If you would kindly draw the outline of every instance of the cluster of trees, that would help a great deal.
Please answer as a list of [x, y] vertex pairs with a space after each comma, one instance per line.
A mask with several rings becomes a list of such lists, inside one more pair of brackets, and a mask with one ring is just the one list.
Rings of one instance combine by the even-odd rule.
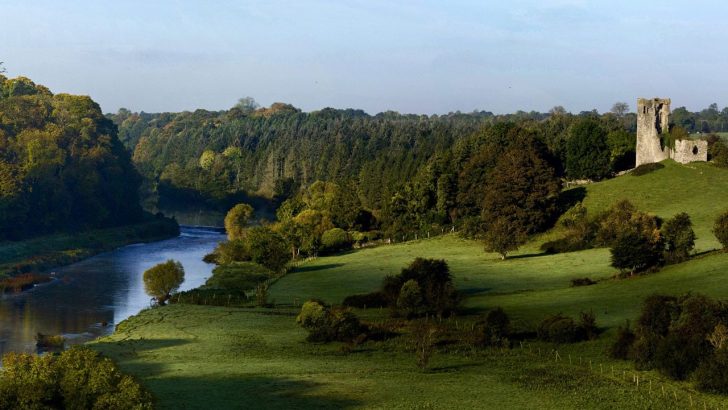
[[[593, 111], [572, 115], [559, 108], [547, 114], [527, 113], [499, 116], [484, 112], [436, 116], [410, 115], [388, 112], [371, 116], [361, 111], [326, 109], [306, 114], [286, 104], [274, 104], [271, 108], [255, 109], [255, 103], [220, 112], [197, 111], [174, 114], [133, 114], [124, 110], [110, 117], [120, 126], [120, 133], [134, 152], [134, 161], [162, 197], [181, 192], [196, 193], [203, 197], [223, 198], [239, 194], [259, 195], [282, 201], [318, 180], [336, 183], [356, 194], [363, 208], [382, 215], [382, 221], [396, 231], [403, 225], [409, 230], [431, 228], [430, 224], [452, 224], [473, 210], [461, 208], [474, 206], [470, 198], [456, 199], [473, 184], [472, 177], [483, 176], [503, 152], [516, 145], [513, 139], [525, 133], [545, 146], [556, 175], [572, 178], [602, 178], [625, 167], [634, 151], [634, 116], [621, 110], [601, 115]], [[414, 211], [411, 220], [398, 218], [403, 209]], [[600, 158], [597, 162], [583, 157], [586, 148], [589, 155]]]
[[7, 409], [101, 409], [116, 410], [137, 409], [144, 410], [153, 408], [152, 396], [133, 378], [120, 372], [112, 361], [87, 348], [73, 347], [57, 355], [48, 354], [43, 356], [18, 353], [8, 353], [2, 357], [3, 368], [0, 374], [0, 408]]
[[655, 369], [672, 378], [680, 380], [692, 378], [701, 390], [724, 393], [728, 392], [728, 307], [724, 302], [715, 300], [702, 295], [688, 294], [680, 297], [660, 295], [652, 295], [645, 300], [634, 331], [627, 326], [619, 328], [617, 338], [609, 353], [616, 358], [634, 360], [636, 367], [642, 370]]
[[139, 221], [143, 216], [138, 194], [141, 178], [131, 162], [129, 154], [117, 137], [117, 129], [113, 122], [103, 115], [98, 105], [88, 97], [65, 94], [53, 94], [45, 87], [23, 77], [8, 79], [0, 74], [0, 240], [15, 240], [44, 233], [121, 225]]
[[575, 251], [599, 246], [610, 247], [613, 266], [626, 274], [640, 273], [667, 264], [679, 263], [688, 259], [693, 251], [696, 238], [689, 215], [685, 213], [680, 213], [665, 221], [653, 215], [640, 211], [628, 200], [617, 201], [609, 210], [592, 217], [588, 216], [588, 210], [579, 202], [562, 215], [559, 222], [565, 233], [564, 237], [543, 244], [542, 249], [551, 253]]

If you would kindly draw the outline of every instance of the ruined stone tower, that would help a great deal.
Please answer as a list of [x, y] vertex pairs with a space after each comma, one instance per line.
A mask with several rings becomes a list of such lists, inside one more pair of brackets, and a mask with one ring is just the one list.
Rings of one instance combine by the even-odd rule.
[[670, 99], [655, 98], [651, 99], [639, 98], [637, 104], [637, 131], [636, 154], [636, 166], [648, 163], [658, 162], [670, 158], [681, 163], [686, 163], [696, 161], [707, 161], [707, 141], [701, 140], [676, 140], [673, 147], [665, 146], [660, 136], [669, 132]]

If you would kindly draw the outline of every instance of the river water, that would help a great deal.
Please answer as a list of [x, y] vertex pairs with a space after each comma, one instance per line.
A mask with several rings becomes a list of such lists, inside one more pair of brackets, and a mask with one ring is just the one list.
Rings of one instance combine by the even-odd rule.
[[69, 344], [77, 344], [113, 332], [114, 325], [150, 306], [150, 297], [143, 291], [142, 272], [156, 264], [171, 259], [181, 262], [185, 270], [185, 280], [179, 290], [187, 290], [202, 285], [211, 274], [212, 266], [202, 261], [203, 256], [213, 250], [217, 243], [226, 238], [222, 232], [211, 228], [189, 227], [182, 226], [180, 237], [152, 243], [130, 245], [56, 270], [56, 280], [20, 294], [1, 296], [0, 301], [0, 354], [8, 352], [36, 352], [35, 337], [38, 332], [51, 335], [64, 334]]

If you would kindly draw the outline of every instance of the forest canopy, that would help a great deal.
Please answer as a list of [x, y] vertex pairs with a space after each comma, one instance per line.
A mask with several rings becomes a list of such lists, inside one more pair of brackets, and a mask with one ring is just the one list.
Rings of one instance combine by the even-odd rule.
[[122, 225], [138, 221], [143, 217], [138, 194], [141, 178], [131, 162], [129, 154], [118, 138], [116, 125], [103, 115], [98, 104], [89, 97], [64, 94], [54, 94], [47, 88], [24, 77], [9, 79], [0, 74], [0, 240], [20, 239], [45, 233]]

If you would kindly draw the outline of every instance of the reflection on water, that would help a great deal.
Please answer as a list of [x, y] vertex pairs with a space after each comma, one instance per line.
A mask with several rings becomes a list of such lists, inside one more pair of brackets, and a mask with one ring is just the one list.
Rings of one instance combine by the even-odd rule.
[[81, 343], [103, 334], [111, 333], [116, 324], [150, 305], [150, 297], [145, 294], [142, 281], [142, 272], [158, 263], [171, 259], [179, 260], [185, 268], [185, 280], [180, 289], [187, 290], [201, 285], [211, 273], [212, 266], [202, 262], [202, 257], [211, 251], [219, 241], [225, 239], [222, 232], [206, 228], [182, 227], [180, 237], [153, 243], [132, 245], [82, 261], [56, 270], [57, 280], [21, 294], [3, 296], [0, 300], [0, 354], [10, 351], [35, 352], [35, 336], [38, 332], [46, 334], [62, 334], [72, 343]]

